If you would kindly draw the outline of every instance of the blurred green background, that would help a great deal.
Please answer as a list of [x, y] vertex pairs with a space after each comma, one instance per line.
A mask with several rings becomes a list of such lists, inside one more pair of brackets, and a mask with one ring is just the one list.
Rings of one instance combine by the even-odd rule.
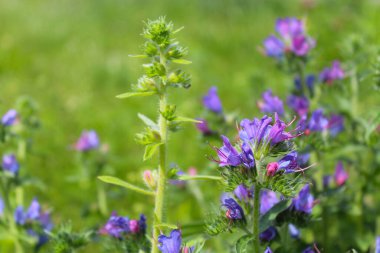
[[[257, 116], [256, 102], [265, 89], [270, 88], [283, 99], [293, 84], [291, 78], [275, 68], [273, 61], [262, 55], [260, 48], [263, 39], [274, 31], [274, 23], [277, 17], [294, 16], [306, 19], [309, 33], [318, 41], [309, 68], [315, 73], [335, 59], [341, 59], [341, 46], [349, 34], [361, 35], [369, 44], [380, 44], [380, 1], [372, 0], [363, 1], [353, 0], [332, 1], [328, 0], [279, 1], [241, 0], [163, 0], [159, 1], [137, 0], [39, 1], [1, 0], [0, 5], [0, 73], [1, 97], [0, 111], [4, 113], [20, 95], [30, 95], [39, 105], [39, 115], [42, 125], [35, 135], [33, 153], [22, 167], [23, 172], [37, 177], [45, 184], [45, 188], [30, 187], [26, 195], [27, 203], [35, 195], [47, 207], [52, 208], [54, 221], [72, 220], [75, 227], [80, 228], [94, 225], [94, 221], [81, 219], [81, 211], [84, 205], [95, 198], [95, 189], [85, 192], [65, 179], [78, 169], [74, 152], [70, 148], [84, 128], [97, 130], [102, 142], [109, 145], [109, 166], [115, 174], [137, 184], [142, 184], [141, 175], [143, 169], [154, 168], [155, 161], [146, 164], [142, 162], [143, 147], [134, 142], [134, 136], [144, 125], [137, 119], [137, 111], [155, 118], [158, 103], [149, 98], [121, 100], [116, 99], [115, 95], [130, 90], [130, 86], [142, 73], [141, 60], [128, 58], [128, 54], [141, 53], [143, 20], [156, 18], [163, 15], [174, 22], [176, 27], [186, 27], [178, 36], [180, 43], [190, 49], [188, 59], [194, 63], [185, 67], [192, 76], [192, 87], [188, 90], [172, 90], [170, 101], [176, 104], [181, 115], [192, 117], [199, 116], [202, 110], [200, 99], [211, 85], [217, 85], [225, 110], [239, 113], [240, 118]], [[177, 163], [183, 169], [193, 166], [201, 172], [210, 174], [214, 173], [205, 154], [213, 152], [207, 144], [199, 145], [194, 139], [201, 139], [194, 126], [188, 125], [184, 130], [170, 136], [169, 161]], [[194, 203], [192, 194], [171, 194], [168, 200], [168, 219], [172, 222], [181, 224], [203, 216], [211, 205], [201, 207]], [[142, 197], [115, 187], [109, 187], [111, 209], [132, 217], [142, 212], [147, 213], [150, 219], [151, 203]], [[217, 204], [218, 188], [213, 192], [207, 191], [205, 198]], [[371, 94], [363, 87], [361, 97], [371, 101]]]

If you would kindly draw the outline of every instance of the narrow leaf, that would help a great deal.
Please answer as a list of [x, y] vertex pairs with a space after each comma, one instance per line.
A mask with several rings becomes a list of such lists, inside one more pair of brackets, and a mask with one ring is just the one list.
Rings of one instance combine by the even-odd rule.
[[138, 117], [149, 127], [157, 131], [159, 131], [159, 128], [157, 124], [152, 120], [146, 116], [140, 113], [138, 113]]
[[151, 158], [156, 152], [158, 147], [164, 143], [154, 143], [156, 144], [151, 144], [146, 146], [145, 148], [144, 157], [143, 155], [143, 160], [145, 161]]
[[116, 177], [108, 176], [99, 176], [98, 179], [102, 181], [107, 183], [116, 185], [121, 186], [128, 189], [135, 191], [142, 194], [154, 196], [155, 194], [153, 191], [147, 190], [131, 184], [127, 182]]
[[177, 225], [165, 223], [161, 223], [154, 226], [157, 228], [164, 228], [177, 229], [178, 227]]
[[146, 55], [135, 55], [132, 54], [128, 55], [129, 57], [136, 58], [148, 58], [148, 56]]
[[173, 59], [172, 62], [179, 64], [188, 65], [186, 64], [191, 64], [192, 62], [188, 60], [182, 59]]
[[197, 175], [193, 176], [187, 175], [182, 175], [178, 177], [180, 181], [181, 180], [210, 180], [221, 181], [222, 179], [223, 178], [218, 176], [202, 175]]
[[179, 122], [186, 122], [197, 123], [201, 123], [203, 122], [195, 119], [194, 119], [186, 117], [179, 117], [181, 116], [177, 117], [173, 120]]
[[141, 97], [142, 96], [150, 96], [156, 94], [156, 92], [152, 91], [149, 91], [145, 92], [128, 92], [121, 94], [120, 94], [115, 97], [121, 99], [137, 96]]
[[247, 247], [250, 241], [254, 240], [253, 239], [252, 235], [245, 235], [241, 237], [240, 237], [236, 243], [236, 252], [239, 253], [246, 253], [247, 251]]

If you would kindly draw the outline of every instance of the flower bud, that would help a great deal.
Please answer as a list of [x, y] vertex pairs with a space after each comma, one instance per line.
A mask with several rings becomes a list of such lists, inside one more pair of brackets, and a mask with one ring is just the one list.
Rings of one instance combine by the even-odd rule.
[[136, 220], [130, 220], [129, 223], [129, 228], [132, 233], [138, 233], [139, 231], [139, 222]]
[[272, 163], [268, 163], [267, 168], [267, 176], [272, 177], [270, 176], [274, 176], [277, 171], [279, 166], [277, 162], [270, 162]]
[[145, 170], [143, 174], [143, 179], [146, 185], [151, 188], [155, 188], [156, 184], [155, 176], [153, 175], [152, 171], [148, 170]]

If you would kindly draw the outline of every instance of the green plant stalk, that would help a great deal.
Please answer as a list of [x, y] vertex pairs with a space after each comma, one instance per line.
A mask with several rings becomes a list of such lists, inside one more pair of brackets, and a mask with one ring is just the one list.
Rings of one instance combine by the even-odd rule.
[[108, 214], [108, 210], [107, 199], [106, 192], [104, 188], [105, 187], [103, 183], [101, 182], [97, 182], [97, 194], [98, 206], [100, 213], [104, 216], [106, 216]]
[[[152, 246], [151, 253], [159, 253], [158, 244], [159, 228], [157, 225], [163, 222], [163, 210], [164, 200], [166, 181], [166, 160], [167, 138], [167, 127], [168, 129], [167, 119], [160, 113], [158, 122], [159, 124], [159, 128], [162, 145], [159, 146], [159, 157], [158, 176], [158, 180], [155, 198], [155, 203], [153, 223], [153, 229]], [[166, 92], [165, 81], [163, 80], [161, 84], [161, 89], [159, 99], [159, 108], [160, 112], [166, 111], [167, 101], [167, 96]], [[162, 65], [166, 67], [166, 60], [163, 53], [161, 51], [160, 56], [160, 61]]]
[[[254, 207], [253, 214], [253, 234], [254, 238], [253, 242], [254, 246], [254, 253], [260, 253], [260, 249], [259, 232], [259, 226], [260, 206], [260, 192], [261, 188], [256, 184], [254, 188], [254, 204], [253, 209]], [[258, 170], [261, 168], [257, 167]]]

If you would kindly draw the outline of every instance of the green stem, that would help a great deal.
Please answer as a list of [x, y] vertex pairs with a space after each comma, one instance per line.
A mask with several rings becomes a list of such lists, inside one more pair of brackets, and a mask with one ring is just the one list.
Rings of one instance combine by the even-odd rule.
[[[152, 246], [151, 253], [158, 253], [158, 237], [160, 233], [159, 227], [157, 225], [163, 222], [163, 212], [164, 200], [166, 181], [166, 160], [167, 138], [167, 127], [168, 129], [167, 119], [160, 113], [158, 122], [159, 126], [160, 134], [162, 145], [159, 146], [159, 157], [158, 176], [158, 180], [155, 198], [155, 203], [153, 225], [153, 229]], [[163, 112], [166, 110], [167, 104], [167, 97], [166, 93], [165, 80], [163, 80], [161, 84], [161, 89], [159, 107], [160, 112]], [[160, 58], [160, 63], [166, 68], [166, 60], [163, 53], [161, 51]]]
[[104, 184], [101, 182], [97, 182], [97, 192], [98, 206], [100, 213], [104, 216], [106, 216], [108, 214], [108, 210], [107, 201], [106, 192], [104, 188]]
[[[254, 253], [260, 253], [260, 249], [259, 232], [259, 226], [260, 206], [260, 187], [256, 184], [254, 188], [254, 200], [253, 223], [253, 232], [254, 238], [253, 242], [254, 246]], [[259, 169], [261, 168], [256, 168]]]
[[358, 109], [358, 83], [356, 71], [357, 70], [353, 69], [351, 75], [351, 109], [352, 115], [355, 121], [357, 115]]

